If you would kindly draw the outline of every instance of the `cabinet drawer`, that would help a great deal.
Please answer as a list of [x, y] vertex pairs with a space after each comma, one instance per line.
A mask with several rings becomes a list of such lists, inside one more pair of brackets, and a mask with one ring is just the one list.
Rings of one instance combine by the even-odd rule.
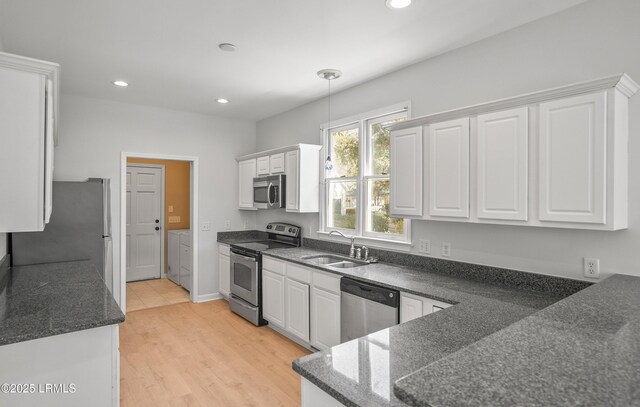
[[224, 244], [220, 244], [219, 247], [219, 254], [222, 255], [226, 256], [230, 256], [230, 248], [229, 246]]
[[311, 270], [307, 268], [290, 263], [288, 263], [286, 269], [286, 274], [288, 278], [299, 281], [305, 283], [310, 284], [311, 280]]
[[181, 232], [180, 235], [180, 243], [181, 245], [185, 245], [190, 247], [192, 246], [191, 237], [191, 233], [189, 232]]
[[272, 272], [280, 275], [284, 275], [285, 273], [285, 263], [271, 258], [265, 257], [263, 257], [263, 269], [268, 270]]
[[313, 280], [313, 286], [324, 290], [330, 292], [338, 294], [340, 293], [340, 277], [326, 273], [318, 271], [314, 271], [312, 276]]

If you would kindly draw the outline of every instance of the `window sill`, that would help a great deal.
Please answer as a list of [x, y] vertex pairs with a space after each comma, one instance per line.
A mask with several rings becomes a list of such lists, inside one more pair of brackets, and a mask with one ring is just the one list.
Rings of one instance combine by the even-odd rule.
[[[355, 236], [355, 244], [360, 245], [365, 244], [370, 247], [375, 248], [390, 249], [399, 251], [410, 252], [413, 246], [412, 242], [384, 239], [365, 236]], [[321, 231], [317, 231], [317, 237], [319, 240], [335, 242], [341, 242], [349, 244], [348, 239], [345, 239], [340, 236], [335, 236], [329, 237], [329, 232]]]

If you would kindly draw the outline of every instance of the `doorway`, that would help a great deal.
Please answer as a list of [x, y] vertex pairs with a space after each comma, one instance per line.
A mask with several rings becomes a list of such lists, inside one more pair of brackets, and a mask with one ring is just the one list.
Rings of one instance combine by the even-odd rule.
[[[187, 301], [197, 302], [198, 263], [197, 258], [198, 248], [197, 217], [198, 213], [197, 196], [197, 157], [136, 153], [121, 153], [121, 164], [120, 302], [124, 312]], [[177, 251], [169, 247], [169, 241], [168, 234], [181, 236], [177, 241], [180, 247]], [[177, 278], [175, 270], [170, 270], [172, 263], [178, 271]], [[178, 255], [181, 261], [175, 260]]]

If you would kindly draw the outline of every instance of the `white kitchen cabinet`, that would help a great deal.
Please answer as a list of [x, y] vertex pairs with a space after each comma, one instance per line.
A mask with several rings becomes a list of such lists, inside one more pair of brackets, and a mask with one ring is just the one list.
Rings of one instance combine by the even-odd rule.
[[33, 385], [44, 387], [48, 382], [69, 389], [70, 384], [75, 386], [75, 392], [36, 391], [32, 393], [3, 393], [0, 397], [0, 406], [22, 407], [45, 406], [58, 407], [77, 406], [110, 407], [119, 405], [120, 376], [119, 371], [119, 325], [110, 325], [0, 346], [0, 357], [3, 366], [0, 370], [0, 383]]
[[286, 277], [285, 282], [285, 304], [286, 308], [285, 315], [285, 330], [295, 336], [308, 343], [310, 339], [309, 297], [309, 285]]
[[218, 244], [219, 264], [219, 291], [221, 295], [228, 299], [230, 292], [230, 249], [229, 245], [223, 244]]
[[268, 270], [264, 269], [262, 275], [263, 309], [263, 317], [271, 324], [281, 328], [285, 329], [285, 277]]
[[477, 146], [476, 150], [477, 164], [476, 180], [477, 192], [477, 217], [481, 219], [522, 220], [527, 221], [528, 214], [528, 107], [519, 108], [478, 115], [477, 120]]
[[340, 328], [341, 298], [339, 293], [332, 293], [313, 286], [311, 293], [311, 345], [321, 350], [327, 349], [333, 346], [340, 344], [341, 334]]
[[0, 131], [4, 146], [0, 150], [0, 189], [5, 197], [11, 197], [0, 201], [0, 233], [11, 232], [42, 231], [49, 220], [52, 210], [52, 197], [53, 149], [56, 142], [56, 122], [57, 112], [59, 65], [3, 53], [0, 53]]
[[167, 277], [176, 284], [180, 284], [180, 230], [171, 230], [167, 232], [168, 243], [167, 246], [168, 250], [167, 257], [168, 262], [167, 271]]
[[410, 128], [390, 132], [390, 215], [402, 217], [423, 217], [423, 137], [422, 126]]
[[400, 322], [403, 323], [438, 311], [449, 307], [453, 304], [450, 304], [424, 297], [417, 296], [412, 294], [405, 293], [401, 293], [400, 302]]
[[575, 222], [604, 224], [606, 220], [605, 213], [606, 207], [606, 149], [607, 145], [606, 122], [606, 92], [599, 92], [540, 104], [539, 167], [539, 220], [544, 221]]
[[270, 158], [269, 156], [265, 156], [263, 157], [259, 157], [256, 159], [257, 167], [257, 174], [258, 176], [262, 176], [269, 175], [270, 169]]
[[320, 153], [321, 146], [301, 144], [296, 150], [286, 152], [285, 157], [286, 179], [286, 211], [291, 212], [306, 213], [319, 211]]
[[248, 210], [255, 210], [253, 199], [253, 180], [257, 175], [257, 162], [256, 158], [240, 161], [238, 162], [239, 196], [239, 209]]
[[279, 154], [274, 154], [270, 156], [270, 173], [272, 174], [276, 174], [285, 172], [285, 160], [284, 153], [277, 153]]
[[470, 136], [469, 117], [430, 124], [429, 129], [429, 215], [433, 216], [463, 218], [469, 218], [469, 146]]

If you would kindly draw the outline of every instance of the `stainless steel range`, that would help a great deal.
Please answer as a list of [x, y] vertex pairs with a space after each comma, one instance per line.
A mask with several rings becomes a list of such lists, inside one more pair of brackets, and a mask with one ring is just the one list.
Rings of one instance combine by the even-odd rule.
[[275, 248], [299, 247], [301, 242], [301, 227], [283, 223], [269, 223], [266, 228], [269, 240], [240, 243], [230, 245], [230, 293], [229, 303], [232, 311], [258, 326], [268, 324], [262, 317], [262, 251]]

